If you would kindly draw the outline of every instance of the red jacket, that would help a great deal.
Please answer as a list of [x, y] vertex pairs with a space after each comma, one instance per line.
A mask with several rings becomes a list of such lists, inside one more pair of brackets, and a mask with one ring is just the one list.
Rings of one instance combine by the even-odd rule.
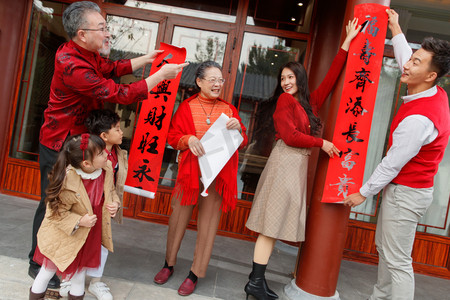
[[[200, 192], [199, 182], [200, 170], [197, 157], [187, 148], [183, 153], [179, 162], [178, 174], [173, 194], [174, 197], [182, 196], [181, 205], [193, 205], [197, 203], [198, 196]], [[221, 208], [224, 211], [233, 210], [237, 202], [237, 181], [238, 159], [238, 152], [237, 150], [221, 171], [216, 178], [215, 190], [223, 197]], [[186, 135], [195, 135], [195, 129], [189, 102], [197, 97], [197, 93], [181, 103], [173, 117], [170, 125], [168, 134], [167, 141], [174, 149], [178, 150], [179, 142], [182, 137]], [[233, 117], [237, 118], [240, 123], [244, 140], [241, 144], [239, 150], [247, 145], [248, 139], [245, 133], [246, 129], [241, 120], [235, 107], [221, 99], [217, 99], [229, 105], [233, 113]]]
[[416, 114], [424, 116], [431, 120], [438, 131], [438, 135], [434, 141], [426, 145], [422, 146], [418, 154], [409, 161], [401, 170], [397, 176], [392, 182], [408, 186], [414, 188], [428, 188], [433, 186], [434, 182], [434, 177], [437, 172], [439, 163], [442, 159], [449, 140], [450, 130], [450, 115], [448, 97], [446, 93], [442, 88], [438, 86], [436, 95], [418, 99], [402, 104], [392, 122], [389, 143], [390, 146], [392, 143], [392, 135], [400, 122], [408, 116]]
[[[273, 116], [276, 133], [276, 139], [282, 139], [288, 145], [292, 147], [305, 148], [318, 147], [322, 147], [323, 143], [322, 138], [311, 136], [310, 133], [309, 120], [306, 112], [298, 101], [291, 95], [287, 93], [282, 93], [277, 101], [277, 106]], [[347, 59], [347, 51], [340, 49], [333, 62], [326, 76], [318, 88], [311, 93], [310, 97], [310, 101], [314, 114], [317, 115], [319, 110], [331, 91]]]
[[50, 90], [50, 99], [48, 103], [48, 107], [44, 112], [44, 122], [40, 131], [40, 143], [48, 148], [59, 151], [68, 135], [79, 134], [87, 131], [83, 123], [91, 110], [102, 108], [104, 101], [123, 104], [129, 104], [147, 98], [148, 90], [146, 82], [142, 80], [131, 84], [116, 84], [110, 77], [126, 75], [132, 72], [130, 60], [119, 60], [114, 62], [108, 59], [103, 58], [98, 54], [82, 48], [72, 41], [70, 41], [60, 46], [56, 53], [55, 60], [55, 68]]

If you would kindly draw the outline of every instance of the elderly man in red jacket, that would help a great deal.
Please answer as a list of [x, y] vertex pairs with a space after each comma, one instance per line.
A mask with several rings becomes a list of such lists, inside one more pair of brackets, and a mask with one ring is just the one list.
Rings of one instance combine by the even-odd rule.
[[387, 10], [389, 17], [389, 27], [393, 36], [392, 41], [396, 59], [402, 70], [400, 81], [408, 85], [408, 95], [403, 97], [403, 102], [393, 120], [389, 139], [390, 149], [370, 178], [362, 187], [359, 192], [351, 195], [344, 199], [345, 204], [353, 207], [364, 202], [367, 196], [376, 194], [384, 188], [383, 198], [377, 224], [375, 241], [379, 255], [378, 281], [369, 300], [381, 299], [412, 300], [414, 296], [414, 277], [411, 254], [417, 225], [433, 200], [433, 180], [448, 143], [450, 132], [450, 117], [448, 97], [445, 91], [436, 84], [439, 78], [446, 75], [450, 68], [450, 42], [429, 37], [424, 40], [420, 49], [413, 54], [398, 23], [398, 14], [393, 10]]
[[[163, 80], [175, 78], [186, 64], [166, 64], [157, 72], [146, 78], [131, 84], [116, 84], [110, 77], [128, 74], [152, 62], [162, 51], [156, 50], [146, 55], [129, 60], [119, 60], [114, 62], [98, 55], [102, 48], [108, 46], [110, 35], [106, 22], [97, 4], [89, 1], [74, 2], [63, 12], [63, 24], [66, 32], [71, 40], [60, 46], [55, 57], [55, 68], [50, 90], [48, 106], [44, 113], [44, 122], [40, 131], [40, 146], [41, 200], [35, 214], [33, 225], [32, 248], [29, 255], [30, 262], [29, 275], [34, 278], [41, 267], [33, 261], [34, 251], [36, 247], [36, 235], [45, 214], [45, 190], [48, 184], [47, 175], [51, 169], [62, 146], [67, 136], [86, 132], [84, 121], [90, 111], [94, 109], [102, 108], [105, 101], [114, 103], [127, 104], [146, 99], [149, 91]], [[58, 288], [60, 283], [58, 277], [54, 276], [49, 284], [49, 288]]]

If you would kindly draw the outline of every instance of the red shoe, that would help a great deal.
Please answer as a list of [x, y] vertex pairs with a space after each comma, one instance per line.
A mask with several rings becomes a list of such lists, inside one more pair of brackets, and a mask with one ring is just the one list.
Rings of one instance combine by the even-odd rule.
[[194, 283], [191, 279], [187, 278], [186, 278], [182, 284], [180, 286], [178, 290], [178, 294], [182, 296], [187, 296], [193, 293], [198, 281], [197, 281]]
[[169, 268], [162, 268], [156, 275], [154, 278], [154, 282], [158, 284], [163, 284], [167, 282], [168, 280], [172, 275], [174, 271], [174, 269], [170, 270]]

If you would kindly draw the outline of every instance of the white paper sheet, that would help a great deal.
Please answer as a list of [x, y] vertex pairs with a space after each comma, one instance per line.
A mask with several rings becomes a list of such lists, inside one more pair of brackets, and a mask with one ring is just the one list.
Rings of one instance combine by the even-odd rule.
[[239, 132], [239, 130], [230, 130], [226, 129], [226, 124], [229, 119], [229, 117], [222, 113], [221, 115], [205, 134], [200, 141], [204, 148], [206, 154], [198, 158], [202, 177], [200, 178], [204, 186], [204, 191], [200, 194], [205, 197], [207, 196], [206, 190], [232, 156], [244, 139]]

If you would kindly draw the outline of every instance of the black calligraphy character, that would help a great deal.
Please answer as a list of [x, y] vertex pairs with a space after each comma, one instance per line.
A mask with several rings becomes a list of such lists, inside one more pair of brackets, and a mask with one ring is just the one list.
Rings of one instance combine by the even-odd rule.
[[156, 149], [158, 145], [157, 140], [158, 142], [159, 137], [157, 136], [153, 136], [151, 140], [150, 140], [148, 144], [149, 148], [148, 147], [147, 152], [155, 154], [158, 154], [158, 151]]
[[161, 94], [163, 94], [164, 100], [166, 103], [168, 99], [166, 95], [171, 95], [171, 92], [168, 91], [169, 85], [171, 82], [172, 81], [164, 80], [158, 84], [157, 86], [157, 90], [155, 93], [152, 89], [150, 92], [150, 94], [154, 94], [156, 95], [155, 98], [159, 98]]
[[349, 154], [350, 153], [355, 155], [359, 155], [359, 153], [357, 152], [353, 152], [353, 150], [349, 148], [348, 149], [345, 153], [344, 151], [343, 154]]
[[370, 51], [374, 49], [374, 48], [370, 46], [370, 42], [367, 38], [366, 41], [361, 51], [360, 56], [360, 58], [367, 66], [370, 62], [370, 58], [373, 54], [374, 57], [376, 54], [376, 53]]
[[168, 59], [170, 59], [174, 56], [170, 53], [155, 67], [158, 68], [159, 68], [166, 63], [167, 64], [169, 64]]
[[351, 160], [353, 155], [359, 155], [359, 153], [355, 152], [354, 152], [349, 148], [347, 149], [349, 150], [343, 153], [346, 154], [344, 158], [344, 161], [341, 162], [341, 166], [344, 168], [348, 169], [350, 171], [356, 163], [356, 162]]
[[148, 137], [149, 133], [148, 131], [146, 134], [142, 136], [142, 140], [141, 140], [138, 148], [136, 149], [141, 150], [141, 153], [144, 153], [145, 148], [148, 144], [147, 139], [148, 141]]
[[161, 130], [162, 126], [162, 123], [167, 114], [165, 112], [165, 106], [162, 106], [162, 110], [161, 114], [157, 117], [157, 119], [155, 123], [155, 127], [156, 126], [158, 130]]
[[349, 81], [349, 83], [354, 81], [357, 80], [356, 87], [357, 90], [360, 87], [362, 87], [362, 92], [364, 92], [365, 85], [367, 81], [371, 83], [374, 83], [368, 77], [370, 71], [367, 71], [363, 68], [361, 68], [361, 71], [356, 71], [355, 78], [355, 79], [351, 81]]
[[350, 100], [347, 104], [346, 102], [347, 108], [344, 113], [348, 113], [349, 110], [356, 118], [359, 115], [364, 115], [364, 113], [368, 112], [367, 110], [362, 107], [362, 97], [356, 97], [356, 100], [353, 104], [353, 100], [350, 96]]
[[144, 119], [144, 124], [150, 123], [148, 124], [153, 125], [154, 125], [154, 122], [156, 117], [157, 107], [153, 107], [149, 112], [147, 116], [148, 117]]
[[353, 122], [355, 123], [349, 125], [349, 131], [345, 132], [342, 133], [342, 135], [346, 136], [346, 142], [349, 143], [354, 142], [352, 141], [358, 142], [362, 142], [365, 140], [361, 139], [357, 138], [357, 137], [360, 132], [361, 131], [357, 131], [356, 128], [357, 122]]
[[136, 174], [132, 177], [134, 178], [138, 178], [139, 182], [143, 182], [142, 181], [144, 178], [145, 177], [147, 181], [155, 181], [152, 177], [147, 174], [151, 172], [151, 170], [146, 164], [150, 163], [149, 162], [147, 159], [143, 159], [143, 161], [145, 164], [141, 166], [138, 166], [139, 170], [134, 170], [132, 171]]
[[361, 31], [361, 32], [366, 33], [366, 31], [367, 29], [367, 33], [373, 36], [375, 38], [379, 30], [379, 28], [374, 25], [378, 22], [376, 15], [375, 17], [371, 17], [370, 15], [367, 15], [366, 18], [371, 18], [364, 23], [365, 25]]
[[144, 124], [148, 123], [151, 125], [155, 125], [159, 131], [162, 127], [162, 123], [167, 114], [165, 112], [165, 106], [160, 106], [162, 107], [162, 111], [160, 115], [158, 117], [157, 114], [157, 107], [153, 107], [149, 112], [147, 116], [148, 117], [144, 119]]

